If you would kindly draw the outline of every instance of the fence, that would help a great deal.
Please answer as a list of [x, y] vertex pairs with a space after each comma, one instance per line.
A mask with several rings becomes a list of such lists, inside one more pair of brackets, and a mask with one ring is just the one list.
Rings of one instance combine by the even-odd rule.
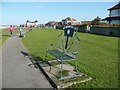
[[[90, 33], [95, 34], [104, 35], [111, 36], [115, 36], [119, 37], [120, 35], [120, 27], [91, 27], [90, 29]], [[79, 27], [78, 30], [80, 32], [88, 32], [86, 27]]]

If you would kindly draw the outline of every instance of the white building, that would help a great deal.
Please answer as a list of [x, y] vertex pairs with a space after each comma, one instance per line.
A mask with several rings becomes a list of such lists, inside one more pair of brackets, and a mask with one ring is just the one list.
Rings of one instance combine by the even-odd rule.
[[29, 27], [38, 27], [38, 21], [37, 20], [33, 21], [31, 21], [27, 20], [26, 22], [26, 26]]
[[102, 20], [106, 20], [110, 23], [108, 24], [120, 24], [120, 1], [119, 3], [111, 8], [107, 9], [109, 10], [109, 17], [107, 17], [104, 19]]
[[76, 19], [68, 17], [64, 19], [63, 18], [61, 22], [63, 26], [64, 25], [70, 24], [73, 25], [80, 25], [80, 22], [77, 22]]

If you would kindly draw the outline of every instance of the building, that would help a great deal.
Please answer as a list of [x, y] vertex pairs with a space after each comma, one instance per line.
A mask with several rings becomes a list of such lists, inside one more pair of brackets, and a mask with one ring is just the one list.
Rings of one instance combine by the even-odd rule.
[[10, 25], [0, 25], [0, 29], [4, 29], [9, 28]]
[[91, 25], [92, 23], [92, 21], [81, 21], [81, 25]]
[[45, 26], [49, 27], [53, 27], [55, 23], [55, 21], [50, 21], [46, 23]]
[[29, 27], [38, 27], [38, 21], [37, 20], [33, 21], [31, 21], [27, 20], [26, 22], [26, 26]]
[[108, 21], [109, 24], [120, 24], [120, 1], [118, 4], [108, 9], [109, 11], [109, 17], [107, 17], [104, 19], [102, 19]]
[[63, 18], [61, 22], [63, 26], [64, 25], [69, 25], [67, 24], [74, 25], [80, 25], [80, 22], [77, 22], [76, 19], [68, 17], [64, 19]]

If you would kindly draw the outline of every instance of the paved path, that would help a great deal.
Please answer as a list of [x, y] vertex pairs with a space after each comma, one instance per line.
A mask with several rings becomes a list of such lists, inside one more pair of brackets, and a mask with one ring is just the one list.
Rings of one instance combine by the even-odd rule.
[[13, 36], [15, 37], [11, 37], [3, 44], [2, 51], [2, 88], [52, 88], [52, 87], [47, 80], [40, 70], [37, 69], [33, 67], [30, 67], [29, 64], [31, 63], [29, 59], [27, 58], [29, 57], [24, 57], [21, 53], [21, 51], [26, 52], [25, 49], [24, 49], [19, 37], [17, 36]]

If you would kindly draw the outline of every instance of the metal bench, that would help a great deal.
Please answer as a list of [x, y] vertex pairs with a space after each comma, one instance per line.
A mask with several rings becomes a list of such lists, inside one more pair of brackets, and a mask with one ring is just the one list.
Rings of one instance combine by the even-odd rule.
[[[56, 44], [48, 44], [51, 46], [56, 46], [56, 49], [50, 50], [52, 49], [46, 50], [46, 54], [45, 59], [45, 61], [47, 57], [47, 53], [48, 53], [56, 58], [58, 62], [59, 61], [61, 64], [61, 77], [58, 79], [61, 80], [65, 79], [65, 77], [64, 77], [62, 77], [63, 62], [65, 62], [69, 60], [76, 60], [76, 56], [78, 52], [79, 49], [78, 49], [80, 45], [80, 41], [76, 34], [74, 33], [76, 32], [74, 28], [69, 27], [65, 27], [67, 28], [64, 28], [64, 33], [61, 33], [58, 37], [58, 43]], [[74, 75], [76, 76], [80, 75], [78, 74]], [[66, 77], [67, 79], [68, 78], [70, 77]], [[76, 43], [73, 42], [77, 41], [76, 42]], [[50, 69], [51, 71], [51, 66]]]

